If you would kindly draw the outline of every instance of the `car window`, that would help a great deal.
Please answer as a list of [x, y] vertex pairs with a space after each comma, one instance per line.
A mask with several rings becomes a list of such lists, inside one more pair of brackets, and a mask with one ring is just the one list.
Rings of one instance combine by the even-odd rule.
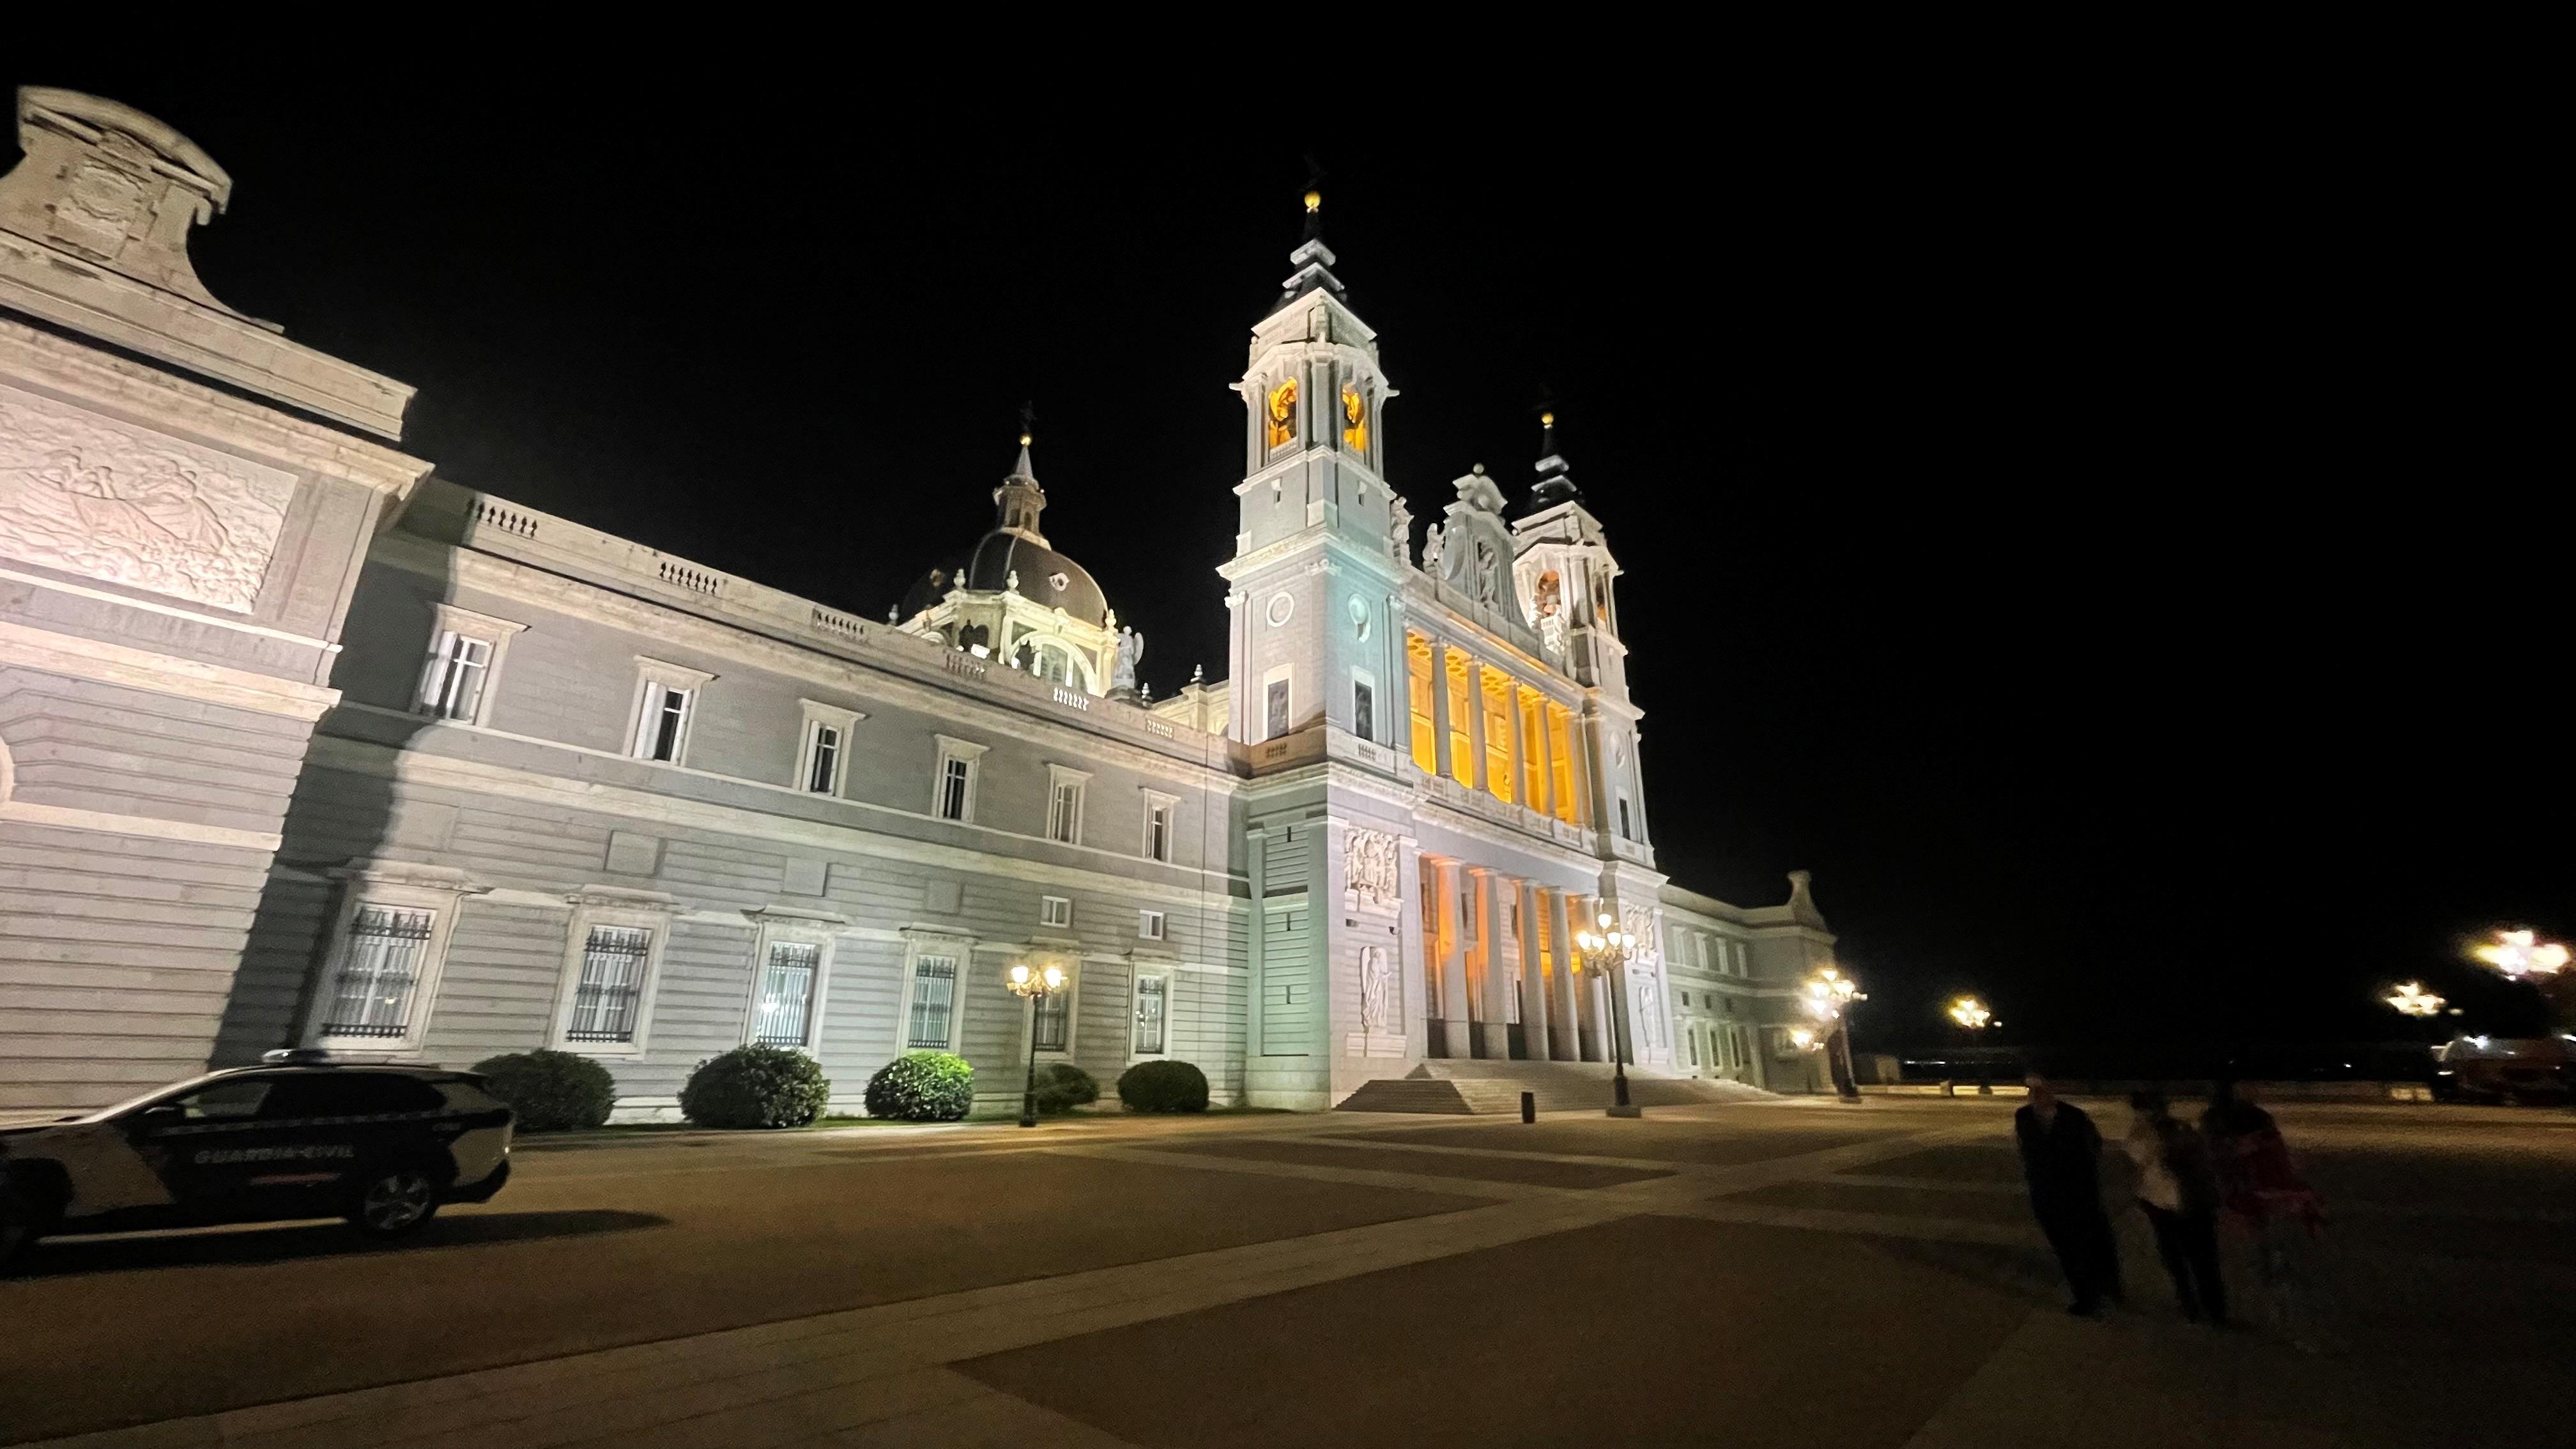
[[238, 1078], [217, 1083], [174, 1099], [168, 1104], [179, 1108], [183, 1117], [190, 1121], [246, 1120], [259, 1113], [276, 1083], [272, 1078]]
[[445, 1107], [445, 1100], [435, 1087], [415, 1077], [393, 1073], [355, 1072], [334, 1075], [331, 1096], [333, 1114], [358, 1116], [436, 1111]]

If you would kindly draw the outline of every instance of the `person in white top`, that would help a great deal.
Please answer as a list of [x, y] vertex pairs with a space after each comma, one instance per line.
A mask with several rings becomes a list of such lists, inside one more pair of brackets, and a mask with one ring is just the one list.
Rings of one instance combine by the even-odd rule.
[[2136, 1168], [2135, 1193], [2153, 1228], [2159, 1256], [2172, 1281], [2186, 1319], [2225, 1326], [2228, 1321], [2216, 1239], [2217, 1179], [2205, 1141], [2192, 1127], [2172, 1117], [2162, 1092], [2147, 1090], [2132, 1094], [2133, 1123], [2122, 1145]]

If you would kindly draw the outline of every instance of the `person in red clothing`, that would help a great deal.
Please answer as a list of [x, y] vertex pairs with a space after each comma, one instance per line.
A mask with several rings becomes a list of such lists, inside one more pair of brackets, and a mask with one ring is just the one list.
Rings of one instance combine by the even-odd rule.
[[2256, 1243], [2258, 1272], [2278, 1320], [2296, 1344], [2310, 1346], [2308, 1291], [2297, 1263], [2306, 1242], [2321, 1231], [2326, 1221], [2320, 1197], [2302, 1177], [2272, 1116], [2251, 1101], [2237, 1083], [2224, 1079], [2214, 1082], [2210, 1104], [2202, 1119], [2202, 1134], [2211, 1150], [2226, 1212], [2248, 1229]]

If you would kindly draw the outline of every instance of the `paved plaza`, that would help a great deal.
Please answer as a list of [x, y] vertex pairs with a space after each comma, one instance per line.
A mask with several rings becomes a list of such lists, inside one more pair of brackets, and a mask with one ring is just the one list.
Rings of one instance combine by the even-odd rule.
[[[1226, 1446], [1616, 1443], [1833, 1446], [2564, 1445], [2576, 1402], [2556, 1346], [2576, 1264], [2565, 1185], [2576, 1162], [2576, 1116], [2434, 1106], [2278, 1106], [2283, 1127], [2334, 1212], [2297, 1322], [2279, 1321], [2234, 1243], [2230, 1278], [2249, 1325], [2225, 1334], [2183, 1324], [2134, 1212], [2121, 1221], [2131, 1306], [2103, 1322], [2071, 1320], [2021, 1199], [2004, 1102], [1800, 1100], [1653, 1111], [1643, 1121], [1256, 1115], [754, 1135], [614, 1134], [528, 1145], [511, 1188], [488, 1207], [454, 1209], [414, 1244], [368, 1250], [334, 1224], [49, 1242], [0, 1291], [0, 1441], [90, 1446], [731, 1449], [797, 1445]], [[2115, 1137], [2126, 1109], [2092, 1104]]]

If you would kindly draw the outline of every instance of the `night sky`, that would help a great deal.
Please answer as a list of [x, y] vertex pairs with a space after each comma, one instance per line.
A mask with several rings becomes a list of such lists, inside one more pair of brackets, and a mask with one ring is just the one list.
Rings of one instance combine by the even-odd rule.
[[2570, 930], [2563, 571], [2529, 504], [2567, 472], [2506, 439], [2538, 412], [2542, 377], [2497, 360], [2527, 309], [2521, 206], [2414, 118], [2091, 116], [1998, 94], [1887, 113], [1632, 115], [1573, 107], [1469, 106], [1442, 130], [1364, 123], [1116, 117], [997, 91], [957, 102], [984, 115], [1025, 104], [1025, 125], [949, 129], [910, 101], [558, 75], [518, 89], [145, 74], [78, 62], [19, 77], [112, 95], [172, 123], [233, 173], [235, 201], [193, 248], [211, 291], [305, 343], [419, 386], [405, 447], [451, 478], [871, 617], [988, 526], [1024, 400], [1034, 401], [1047, 531], [1150, 639], [1144, 672], [1160, 694], [1225, 663], [1219, 565], [1231, 549], [1247, 331], [1277, 297], [1311, 157], [1325, 169], [1326, 239], [1402, 393], [1384, 419], [1392, 481], [1427, 519], [1472, 463], [1525, 489], [1543, 400], [1616, 553], [1658, 863], [1679, 882], [1743, 904], [1773, 904], [1802, 865], [1868, 989], [1863, 1046], [1941, 1041], [1936, 1005], [1954, 990], [1984, 993], [2016, 1042], [2108, 1047], [2400, 1036], [2377, 993], [2421, 977], [2496, 1032], [2528, 1029], [2520, 995], [2459, 963], [2459, 938], [2496, 922]]

